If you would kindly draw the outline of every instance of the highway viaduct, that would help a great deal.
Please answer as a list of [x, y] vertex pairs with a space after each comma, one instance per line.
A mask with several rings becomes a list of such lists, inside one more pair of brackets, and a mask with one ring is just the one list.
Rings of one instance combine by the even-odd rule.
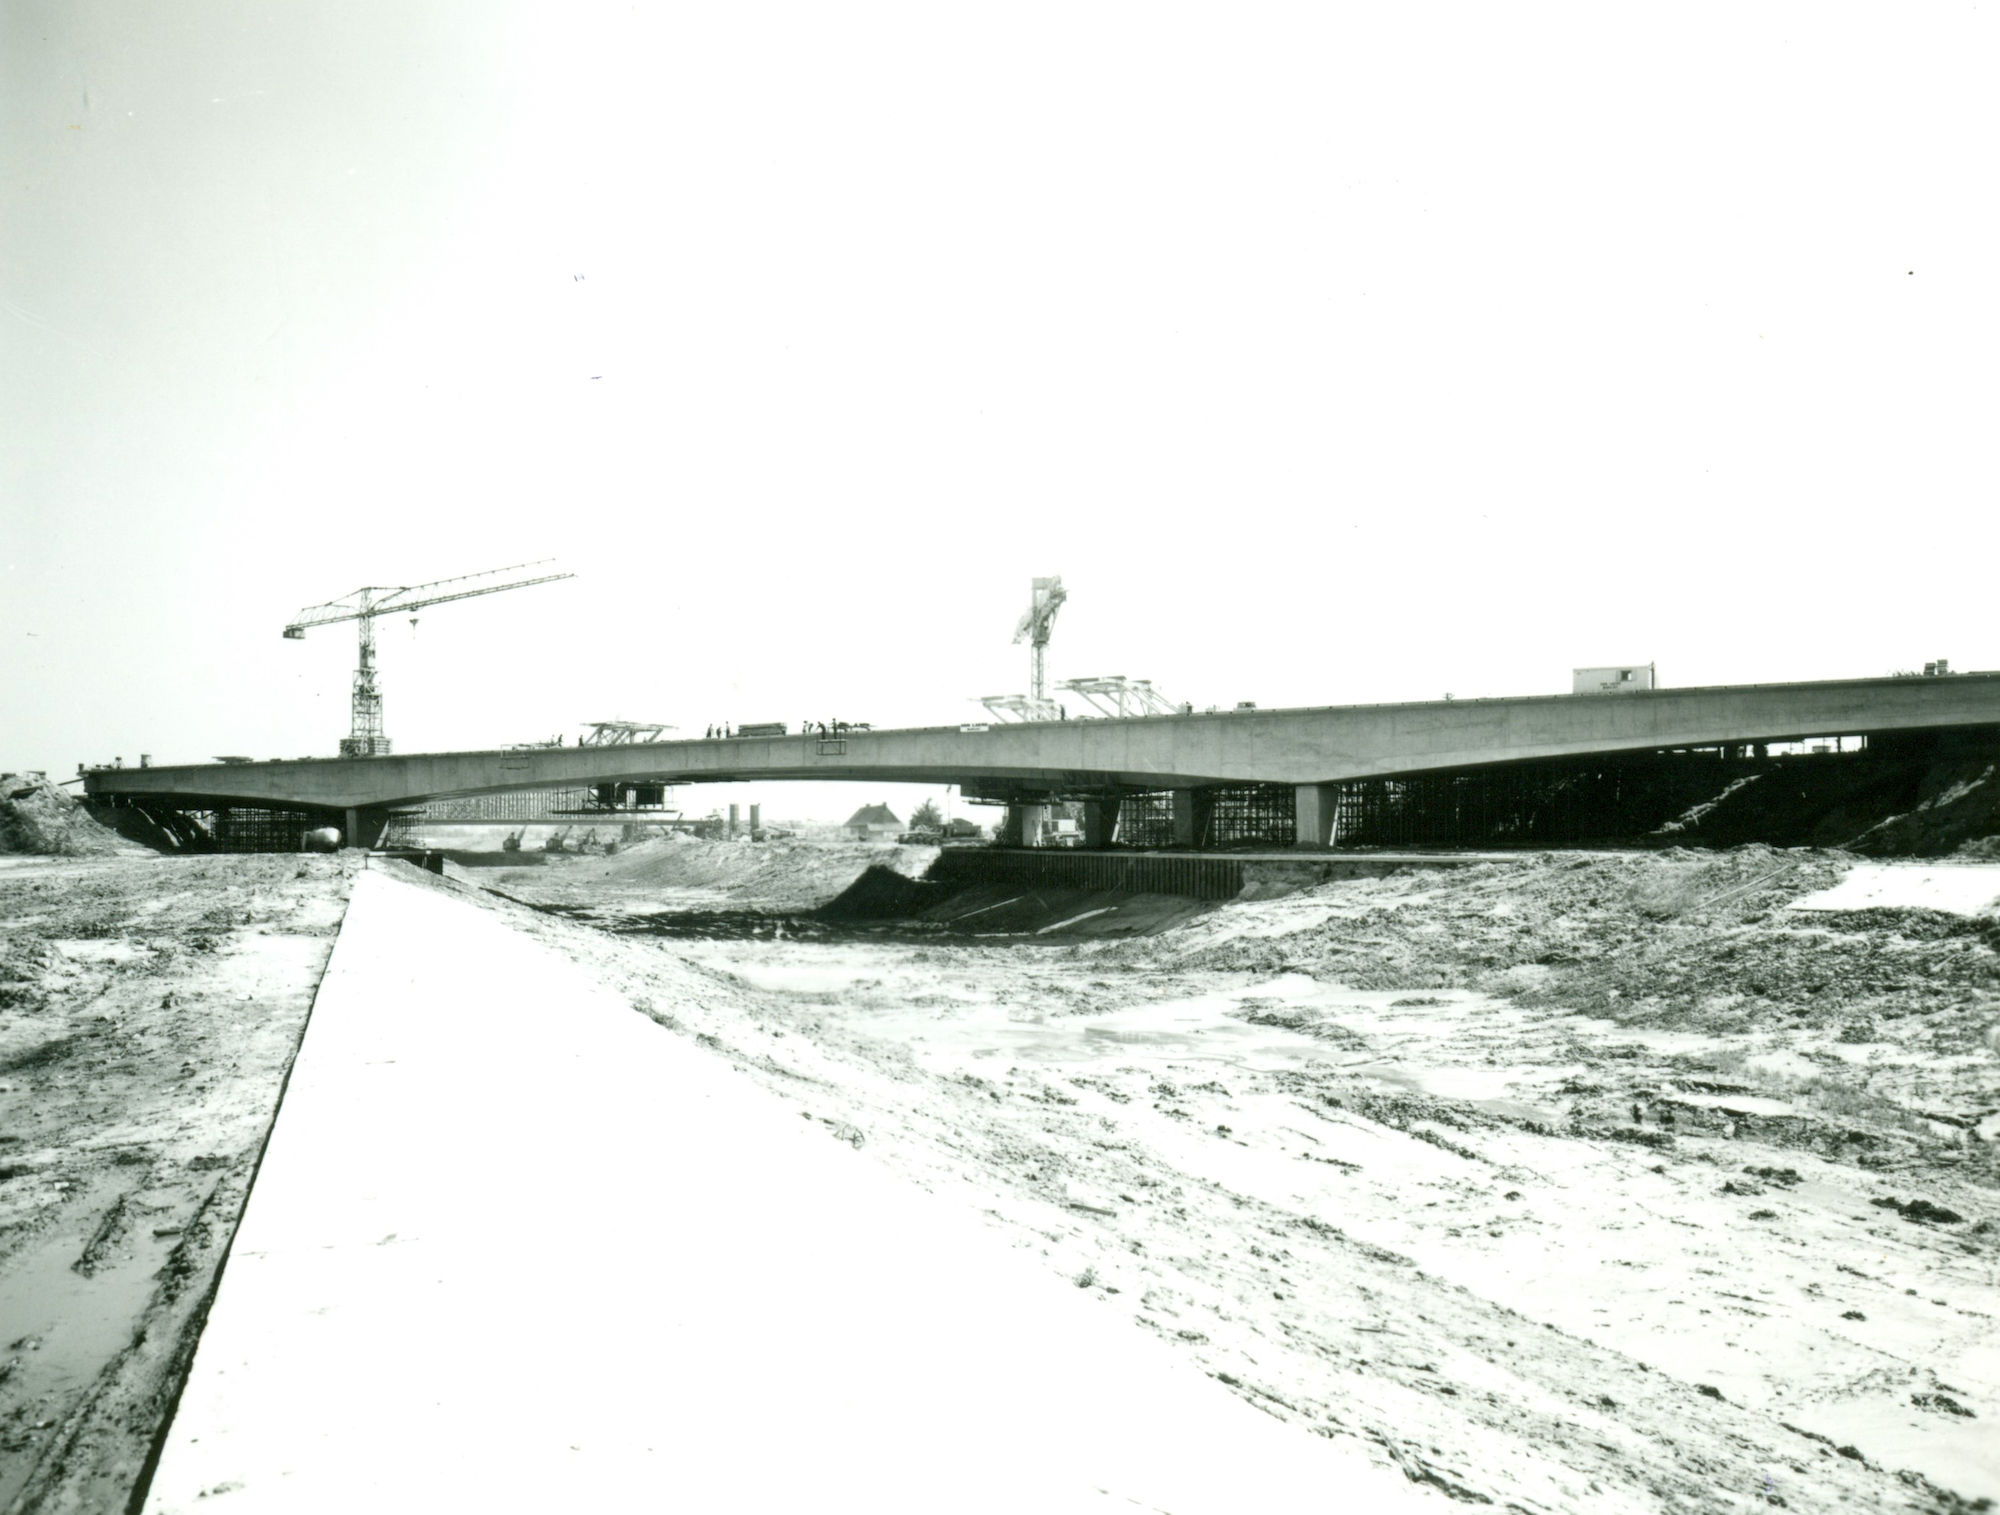
[[616, 745], [85, 769], [85, 793], [99, 799], [170, 807], [263, 806], [312, 811], [342, 820], [351, 845], [378, 840], [392, 812], [442, 798], [605, 783], [830, 780], [954, 784], [970, 798], [1007, 802], [1015, 838], [1026, 807], [1057, 797], [1085, 800], [1087, 845], [1107, 842], [1120, 794], [1172, 791], [1177, 837], [1192, 843], [1196, 794], [1217, 786], [1290, 784], [1296, 791], [1296, 840], [1304, 846], [1329, 844], [1338, 784], [1359, 779], [1404, 777], [1545, 759], [1794, 741], [1833, 735], [1886, 735], [2000, 726], [2000, 671], [1931, 676], [1660, 689], [1604, 695], [1551, 695], [1047, 722], [854, 731], [830, 739], [811, 734]]

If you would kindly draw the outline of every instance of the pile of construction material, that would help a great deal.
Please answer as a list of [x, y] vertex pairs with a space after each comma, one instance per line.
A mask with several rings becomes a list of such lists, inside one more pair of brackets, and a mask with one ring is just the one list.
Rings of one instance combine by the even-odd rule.
[[0, 774], [0, 853], [75, 856], [104, 855], [122, 851], [115, 833], [98, 823], [82, 805], [39, 771]]

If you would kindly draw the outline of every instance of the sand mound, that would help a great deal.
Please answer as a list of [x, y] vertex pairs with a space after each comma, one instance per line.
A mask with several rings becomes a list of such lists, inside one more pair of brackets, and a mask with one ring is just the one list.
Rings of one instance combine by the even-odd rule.
[[708, 840], [677, 833], [626, 848], [600, 864], [603, 876], [623, 886], [652, 885], [683, 889], [708, 889], [784, 902], [786, 908], [808, 908], [835, 897], [868, 868], [877, 867], [912, 876], [922, 873], [936, 854], [936, 848], [885, 846], [838, 842]]
[[1719, 780], [1717, 790], [1654, 835], [1680, 843], [1723, 848], [1758, 843], [1787, 847], [1834, 847], [1873, 856], [1945, 856], [2000, 836], [2000, 751], [1961, 750], [1949, 754], [1909, 757], [1891, 754], [1788, 761], [1751, 776]]
[[1980, 841], [1991, 845], [2000, 835], [2000, 762], [1972, 760], [1932, 764], [1920, 775], [1906, 809], [1879, 822], [1850, 844], [1851, 850], [1878, 855], [1940, 856]]
[[74, 856], [103, 855], [124, 851], [114, 833], [95, 820], [84, 806], [40, 773], [0, 774], [0, 853]]

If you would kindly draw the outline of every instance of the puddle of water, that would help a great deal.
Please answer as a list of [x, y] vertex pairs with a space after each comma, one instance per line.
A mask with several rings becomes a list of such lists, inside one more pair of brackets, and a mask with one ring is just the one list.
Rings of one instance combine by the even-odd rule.
[[1712, 1052], [1725, 1045], [1725, 1039], [1699, 1033], [1638, 1025], [1626, 1025], [1604, 1018], [1578, 1015], [1572, 1018], [1578, 1031], [1604, 1037], [1608, 1041], [1636, 1044], [1664, 1057], [1679, 1054], [1696, 1055]]
[[[1512, 1119], [1555, 1122], [1560, 1114], [1523, 1097], [1519, 1084], [1548, 1070], [1525, 1067], [1423, 1067], [1397, 1059], [1396, 1049], [1462, 1034], [1469, 1008], [1496, 1019], [1522, 1014], [1503, 1004], [1468, 1006], [1485, 997], [1454, 991], [1431, 994], [1345, 989], [1296, 973], [1198, 996], [1138, 1005], [1091, 1016], [1062, 1016], [955, 992], [956, 987], [912, 974], [908, 966], [843, 944], [794, 962], [728, 960], [729, 969], [763, 992], [819, 997], [866, 996], [871, 1003], [853, 1006], [852, 1028], [906, 1046], [935, 1072], [962, 1072], [997, 1059], [1052, 1068], [1102, 1065], [1147, 1067], [1208, 1060], [1253, 1071], [1278, 1071], [1331, 1062], [1355, 1078], [1481, 1109]], [[1292, 1024], [1263, 1024], [1244, 1019], [1246, 1009], [1264, 1017], [1298, 1017]]]
[[1750, 1094], [1713, 1094], [1701, 1092], [1682, 1092], [1676, 1089], [1672, 1095], [1674, 1102], [1752, 1115], [1767, 1116], [1793, 1115], [1797, 1113], [1796, 1107], [1783, 1100]]
[[1330, 1057], [1326, 1043], [1284, 1027], [1254, 1025], [1232, 1017], [1239, 995], [1219, 994], [1131, 1007], [1100, 1016], [1064, 1018], [1024, 1017], [1017, 1007], [975, 1002], [948, 1016], [899, 1008], [867, 1017], [867, 1030], [908, 1044], [924, 1060], [952, 1072], [966, 1060], [1000, 1058], [1052, 1067], [1214, 1061], [1259, 1071], [1290, 1069]]
[[[9, 1396], [37, 1408], [36, 1419], [59, 1421], [129, 1340], [157, 1287], [154, 1275], [177, 1238], [152, 1238], [149, 1217], [141, 1210], [122, 1253], [87, 1278], [72, 1268], [92, 1229], [115, 1198], [117, 1190], [108, 1186], [92, 1192], [77, 1213], [85, 1223], [81, 1231], [70, 1226], [13, 1256], [0, 1280], [0, 1358], [13, 1361]], [[5, 1508], [29, 1477], [38, 1459], [33, 1454], [16, 1459], [0, 1459], [0, 1508]], [[14, 1347], [15, 1341], [34, 1341], [39, 1345]]]
[[138, 943], [121, 939], [56, 939], [49, 944], [64, 958], [73, 961], [119, 962], [150, 956], [149, 949]]
[[846, 962], [836, 957], [821, 960], [801, 962], [748, 962], [722, 958], [733, 973], [754, 988], [772, 993], [825, 995], [878, 986], [890, 970], [886, 963]]
[[1350, 1067], [1347, 1071], [1352, 1076], [1446, 1101], [1466, 1105], [1508, 1118], [1553, 1124], [1562, 1118], [1557, 1112], [1515, 1096], [1516, 1086], [1525, 1079], [1545, 1077], [1545, 1069], [1522, 1067], [1471, 1068], [1467, 1067], [1423, 1068], [1393, 1063]]

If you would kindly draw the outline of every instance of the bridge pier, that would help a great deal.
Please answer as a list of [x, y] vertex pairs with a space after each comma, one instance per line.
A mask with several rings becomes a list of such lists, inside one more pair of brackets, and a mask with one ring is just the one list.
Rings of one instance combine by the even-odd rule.
[[1084, 807], [1084, 845], [1091, 849], [1101, 849], [1110, 846], [1114, 834], [1121, 801], [1115, 796], [1108, 799], [1086, 801]]
[[1030, 847], [1043, 845], [1043, 836], [1049, 824], [1052, 806], [1048, 802], [1022, 805], [1022, 845]]
[[344, 847], [371, 849], [380, 845], [389, 823], [390, 813], [386, 810], [349, 807], [346, 812], [346, 825], [344, 829]]
[[1340, 786], [1333, 784], [1308, 784], [1295, 786], [1295, 843], [1301, 846], [1326, 847], [1332, 844]]
[[1000, 844], [1011, 847], [1033, 847], [1041, 845], [1042, 834], [1048, 819], [1050, 807], [1047, 803], [1017, 802], [1008, 803], [999, 835]]
[[1172, 843], [1178, 847], [1195, 847], [1203, 832], [1213, 802], [1207, 791], [1194, 788], [1176, 788], [1171, 791], [1172, 813]]

